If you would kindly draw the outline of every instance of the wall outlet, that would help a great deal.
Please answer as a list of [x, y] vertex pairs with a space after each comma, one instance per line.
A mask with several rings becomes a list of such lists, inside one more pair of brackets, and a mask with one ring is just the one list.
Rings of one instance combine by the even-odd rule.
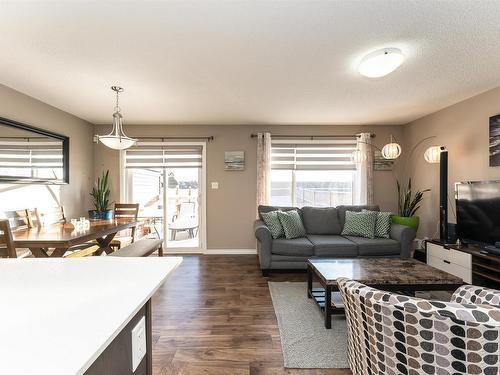
[[211, 182], [211, 188], [214, 189], [218, 189], [219, 187], [219, 183], [217, 182]]
[[145, 317], [142, 317], [140, 320], [132, 330], [131, 332], [132, 348], [132, 372], [135, 372], [141, 361], [146, 354], [147, 349], [146, 346], [146, 334], [147, 334], [146, 330]]

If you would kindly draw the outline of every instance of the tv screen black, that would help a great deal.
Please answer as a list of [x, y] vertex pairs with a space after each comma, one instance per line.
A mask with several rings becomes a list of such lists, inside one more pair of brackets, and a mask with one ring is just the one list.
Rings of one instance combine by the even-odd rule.
[[455, 188], [457, 215], [457, 235], [461, 240], [490, 244], [500, 241], [500, 181], [479, 181], [475, 182], [464, 182], [455, 184]]

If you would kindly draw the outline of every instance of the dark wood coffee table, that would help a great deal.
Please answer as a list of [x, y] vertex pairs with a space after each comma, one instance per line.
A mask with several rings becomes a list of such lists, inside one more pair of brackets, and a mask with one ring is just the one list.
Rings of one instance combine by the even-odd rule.
[[[339, 292], [336, 279], [343, 277], [351, 279], [378, 289], [413, 295], [417, 291], [453, 291], [464, 284], [463, 280], [457, 277], [432, 267], [426, 264], [413, 259], [385, 258], [344, 258], [338, 259], [310, 258], [307, 263], [308, 282], [307, 291], [307, 297], [313, 299], [324, 313], [325, 325], [327, 329], [331, 329], [331, 315], [344, 313], [343, 307], [332, 302], [332, 292]], [[318, 280], [323, 288], [313, 288], [313, 277]]]

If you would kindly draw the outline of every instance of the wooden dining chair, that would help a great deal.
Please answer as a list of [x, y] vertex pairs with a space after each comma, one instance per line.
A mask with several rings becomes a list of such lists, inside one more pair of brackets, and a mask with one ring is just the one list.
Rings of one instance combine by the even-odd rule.
[[34, 224], [37, 226], [41, 226], [53, 224], [66, 224], [67, 220], [63, 206], [58, 206], [54, 207], [42, 209], [36, 208], [34, 210]]
[[16, 250], [14, 246], [12, 235], [10, 227], [8, 220], [0, 220], [0, 257], [5, 258], [17, 258], [17, 254]]
[[4, 211], [2, 215], [4, 219], [0, 220], [0, 257], [15, 258], [24, 258], [31, 255], [31, 251], [28, 249], [16, 249], [13, 242], [12, 231], [31, 228], [33, 227], [33, 221], [29, 209], [20, 209], [20, 210]]
[[[132, 220], [137, 221], [138, 217], [139, 207], [139, 203], [115, 203], [114, 210], [114, 219], [128, 219]], [[135, 241], [136, 230], [135, 226], [129, 230], [123, 233], [118, 233], [115, 237], [110, 244], [110, 247], [116, 250]]]

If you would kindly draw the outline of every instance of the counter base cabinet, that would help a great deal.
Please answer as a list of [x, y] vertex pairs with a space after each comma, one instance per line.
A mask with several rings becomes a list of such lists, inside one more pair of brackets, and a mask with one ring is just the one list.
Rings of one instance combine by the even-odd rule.
[[[152, 337], [151, 314], [151, 300], [148, 301], [122, 330], [88, 369], [84, 374], [89, 375], [152, 375]], [[134, 373], [132, 370], [132, 346], [131, 331], [143, 316], [146, 321], [146, 346], [147, 352]]]

